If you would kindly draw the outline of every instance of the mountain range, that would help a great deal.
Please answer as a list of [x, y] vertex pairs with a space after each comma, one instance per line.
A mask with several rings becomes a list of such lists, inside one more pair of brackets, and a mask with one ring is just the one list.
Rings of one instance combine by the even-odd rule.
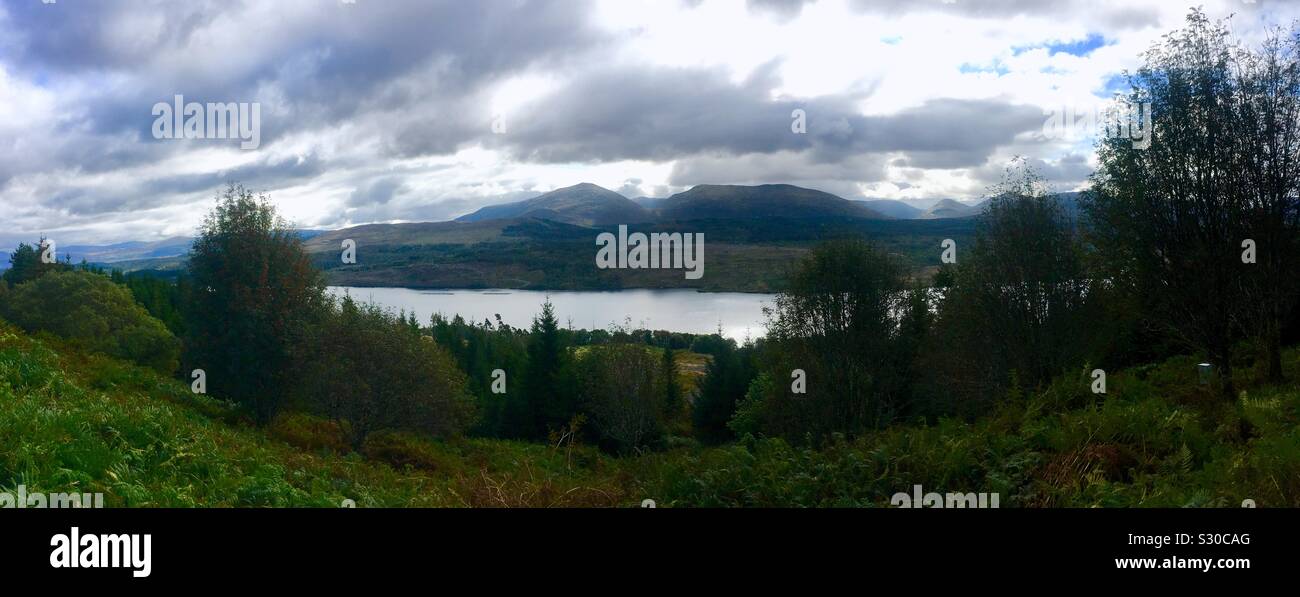
[[[194, 237], [178, 236], [155, 241], [130, 241], [105, 245], [55, 245], [58, 260], [70, 259], [72, 263], [78, 264], [83, 261], [93, 264], [131, 264], [130, 269], [145, 269], [158, 264], [167, 264], [188, 253], [194, 241]], [[9, 260], [11, 253], [7, 251], [0, 251], [0, 270], [8, 269], [10, 265]], [[299, 230], [298, 234], [304, 241], [324, 232], [320, 230]], [[37, 241], [29, 243], [34, 245]]]
[[[945, 238], [968, 238], [983, 207], [950, 199], [924, 200], [846, 199], [830, 193], [786, 184], [741, 185], [700, 185], [665, 198], [627, 197], [589, 182], [547, 192], [526, 200], [484, 207], [451, 221], [360, 225], [333, 231], [301, 230], [306, 248], [336, 285], [433, 287], [566, 288], [670, 287], [681, 283], [667, 278], [648, 280], [649, 272], [588, 272], [592, 234], [624, 224], [643, 231], [688, 229], [709, 235], [711, 251], [709, 290], [765, 291], [780, 285], [779, 271], [820, 240], [847, 235], [863, 235], [908, 258], [916, 268], [933, 267], [933, 246]], [[125, 270], [175, 270], [180, 268], [193, 238], [176, 237], [158, 241], [58, 247], [59, 255]], [[357, 265], [339, 265], [338, 254], [342, 240], [354, 240], [363, 256]], [[1072, 217], [1077, 211], [1074, 193], [1061, 194], [1063, 206]], [[0, 253], [0, 270], [7, 266], [8, 256]]]
[[710, 219], [805, 218], [839, 217], [873, 219], [927, 219], [975, 216], [983, 205], [970, 205], [951, 199], [941, 199], [928, 209], [921, 209], [903, 201], [891, 200], [849, 200], [826, 192], [785, 184], [768, 184], [752, 186], [730, 185], [699, 185], [665, 198], [639, 197], [632, 199], [590, 183], [561, 188], [524, 201], [488, 206], [455, 219], [460, 222], [479, 222], [496, 219], [537, 218], [585, 226]]

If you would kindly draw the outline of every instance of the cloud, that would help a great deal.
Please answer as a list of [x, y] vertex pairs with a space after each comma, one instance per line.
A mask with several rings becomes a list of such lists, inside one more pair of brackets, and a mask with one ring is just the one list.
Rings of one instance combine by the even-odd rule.
[[[860, 97], [849, 95], [805, 99], [773, 98], [774, 82], [760, 75], [732, 84], [726, 72], [712, 69], [661, 69], [636, 71], [598, 70], [528, 107], [500, 142], [519, 159], [548, 163], [587, 161], [680, 159], [701, 154], [732, 156], [807, 151], [809, 161], [838, 163], [864, 153], [903, 152], [920, 167], [953, 168], [982, 164], [997, 146], [1009, 143], [1018, 135], [1042, 129], [1042, 109], [992, 100], [960, 100], [941, 98], [889, 115], [863, 115], [854, 107]], [[792, 126], [796, 109], [806, 114], [806, 134], [797, 133]]]
[[[1042, 126], [1044, 107], [1093, 99], [1160, 34], [1181, 24], [1187, 5], [1135, 1], [917, 0], [734, 0], [666, 2], [654, 0], [521, 0], [394, 2], [199, 0], [60, 0], [53, 4], [29, 1], [0, 3], [0, 243], [47, 232], [74, 243], [156, 238], [191, 232], [228, 180], [269, 192], [284, 214], [305, 226], [328, 227], [370, 222], [452, 218], [490, 203], [524, 198], [588, 180], [630, 195], [663, 196], [697, 183], [793, 183], [850, 196], [871, 192], [895, 197], [977, 196], [1012, 155], [1029, 155], [1048, 177], [1070, 186], [1086, 180], [1093, 158], [1080, 140], [1050, 142], [1032, 134]], [[194, 102], [258, 102], [262, 111], [261, 146], [244, 152], [232, 140], [157, 140], [151, 136], [152, 106], [179, 94]], [[1249, 41], [1269, 23], [1286, 23], [1300, 11], [1282, 3], [1206, 0], [1214, 17], [1240, 11], [1233, 30]], [[791, 131], [796, 109], [806, 114], [806, 135]]]
[[746, 4], [751, 11], [773, 15], [781, 19], [787, 20], [795, 18], [802, 12], [804, 5], [813, 3], [817, 0], [746, 0]]
[[1059, 0], [1052, 2], [1044, 2], [1040, 0], [954, 0], [950, 2], [937, 0], [850, 0], [854, 9], [863, 12], [896, 16], [911, 13], [940, 13], [978, 19], [1006, 19], [1010, 18], [1044, 16], [1103, 24], [1112, 28], [1138, 28], [1156, 25], [1159, 21], [1160, 11], [1154, 2], [1144, 6], [1125, 0]]

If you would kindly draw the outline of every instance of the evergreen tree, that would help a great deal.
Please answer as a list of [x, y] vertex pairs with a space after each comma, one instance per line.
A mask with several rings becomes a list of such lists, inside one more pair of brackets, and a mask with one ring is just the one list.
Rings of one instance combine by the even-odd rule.
[[513, 430], [518, 436], [536, 439], [546, 438], [548, 430], [562, 428], [577, 412], [568, 363], [567, 348], [564, 344], [552, 304], [548, 300], [543, 305], [542, 311], [533, 321], [529, 335], [527, 349], [527, 363], [522, 396], [517, 396], [516, 406], [508, 416], [513, 415]]
[[10, 286], [14, 286], [34, 279], [48, 272], [68, 269], [66, 265], [58, 262], [52, 263], [44, 263], [41, 259], [41, 255], [48, 243], [44, 237], [35, 247], [21, 242], [9, 258], [11, 266], [0, 278]]

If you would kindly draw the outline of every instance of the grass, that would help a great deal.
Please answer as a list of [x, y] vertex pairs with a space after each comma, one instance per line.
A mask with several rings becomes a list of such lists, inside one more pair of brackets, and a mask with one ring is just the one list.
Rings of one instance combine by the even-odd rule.
[[[296, 446], [287, 441], [283, 423], [264, 431], [250, 425], [238, 410], [218, 400], [192, 394], [186, 386], [127, 363], [70, 350], [51, 338], [32, 338], [0, 322], [0, 446], [0, 491], [61, 492], [103, 493], [108, 507], [271, 506], [338, 507], [345, 498], [355, 500], [358, 506], [515, 506], [621, 505], [624, 498], [601, 465], [606, 459], [590, 449], [555, 450], [542, 446], [474, 440], [452, 443], [434, 443], [387, 435], [365, 447], [371, 455], [338, 452], [323, 444]], [[400, 465], [385, 462], [401, 455]], [[320, 425], [308, 430], [321, 436]]]
[[[747, 437], [732, 445], [704, 448], [686, 440], [667, 451], [626, 458], [611, 457], [587, 446], [551, 446], [480, 438], [439, 442], [398, 434], [376, 434], [357, 452], [351, 451], [336, 424], [302, 415], [286, 415], [267, 428], [255, 428], [239, 410], [217, 399], [192, 394], [185, 384], [123, 362], [74, 350], [49, 337], [31, 337], [0, 321], [0, 461], [0, 491], [103, 493], [108, 507], [276, 506], [337, 507], [347, 498], [364, 507], [506, 507], [635, 507], [646, 497], [662, 506], [888, 506], [890, 496], [918, 484], [937, 492], [998, 492], [1002, 507], [1237, 506], [1251, 498], [1261, 507], [1300, 506], [1300, 389], [1294, 381], [1279, 385], [1244, 383], [1241, 398], [1228, 404], [1196, 382], [1194, 360], [1182, 357], [1109, 375], [1107, 395], [1091, 395], [1086, 374], [1063, 379], [1030, 397], [1009, 397], [995, 414], [975, 421], [946, 420], [896, 426], [853, 439], [840, 439], [818, 449], [794, 446], [777, 439]], [[1287, 379], [1300, 380], [1300, 351], [1286, 352]]]
[[[1198, 385], [1193, 359], [1180, 357], [1161, 364], [1113, 374], [1106, 395], [1091, 395], [1087, 375], [1062, 380], [1028, 399], [1008, 399], [996, 414], [974, 421], [943, 420], [931, 425], [898, 425], [851, 441], [841, 439], [819, 449], [793, 447], [779, 440], [746, 438], [737, 445], [698, 452], [655, 454], [638, 461], [638, 477], [660, 505], [751, 506], [886, 506], [894, 492], [908, 492], [916, 483], [933, 492], [997, 492], [1002, 507], [1239, 507], [1244, 499], [1253, 499], [1259, 507], [1300, 507], [1300, 390], [1293, 381], [1279, 386], [1252, 383], [1235, 403], [1224, 403], [1210, 388]], [[1286, 352], [1288, 380], [1300, 378], [1300, 350]]]

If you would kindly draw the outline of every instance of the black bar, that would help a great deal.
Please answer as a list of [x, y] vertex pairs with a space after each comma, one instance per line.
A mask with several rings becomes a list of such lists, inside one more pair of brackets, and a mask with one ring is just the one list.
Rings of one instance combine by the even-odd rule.
[[[700, 566], [704, 572], [720, 573], [721, 562], [736, 561], [752, 574], [796, 577], [869, 568], [881, 573], [934, 576], [980, 574], [1016, 577], [1042, 574], [1150, 582], [1233, 581], [1281, 576], [1296, 569], [1292, 540], [1299, 516], [1293, 511], [1261, 509], [1179, 510], [940, 510], [704, 510], [647, 508], [616, 510], [418, 510], [402, 509], [4, 510], [2, 515], [7, 557], [0, 559], [0, 571], [62, 582], [95, 582], [129, 586], [188, 587], [199, 577], [203, 585], [244, 584], [244, 579], [269, 576], [299, 579], [308, 584], [367, 578], [426, 580], [432, 575], [461, 575], [475, 566], [498, 570], [505, 582], [581, 567], [645, 575], [647, 566]], [[150, 576], [136, 579], [130, 569], [51, 568], [51, 537], [69, 533], [74, 525], [81, 534], [150, 534], [151, 549]], [[1154, 558], [1157, 566], [1172, 558], [1247, 560], [1249, 569], [1118, 569], [1116, 558]], [[1171, 544], [1157, 546], [1132, 537], [1168, 537]], [[1181, 532], [1191, 543], [1174, 544]]]

